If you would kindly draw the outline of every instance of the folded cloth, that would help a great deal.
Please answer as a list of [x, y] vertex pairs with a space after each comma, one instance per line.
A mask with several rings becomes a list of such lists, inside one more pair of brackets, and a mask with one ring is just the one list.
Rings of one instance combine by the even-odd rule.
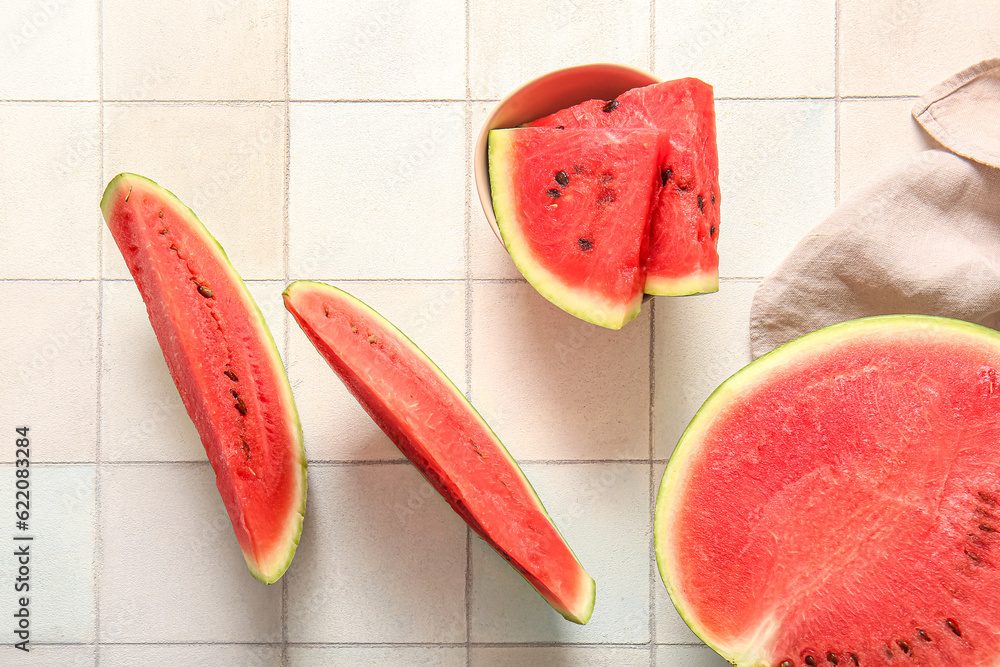
[[1000, 57], [970, 67], [927, 92], [912, 109], [915, 120], [947, 150], [926, 150], [911, 157], [883, 177], [858, 191], [804, 237], [779, 267], [762, 282], [755, 293], [750, 316], [751, 350], [755, 358], [796, 337], [834, 323], [863, 316], [898, 313], [930, 314], [962, 319], [1000, 330]]

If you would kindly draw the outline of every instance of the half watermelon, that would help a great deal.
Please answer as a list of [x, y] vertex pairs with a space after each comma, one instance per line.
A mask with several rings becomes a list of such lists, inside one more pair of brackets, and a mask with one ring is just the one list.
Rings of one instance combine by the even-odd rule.
[[798, 338], [755, 361], [720, 386], [699, 411], [678, 443], [660, 485], [655, 514], [656, 555], [661, 575], [679, 613], [702, 639], [735, 665], [759, 667], [922, 665], [976, 667], [1000, 664], [1000, 456], [1000, 333], [971, 324], [927, 316], [888, 316], [847, 322]]
[[657, 190], [656, 160], [662, 136], [651, 130], [519, 128], [492, 130], [489, 135], [490, 184], [497, 223], [507, 249], [521, 273], [547, 299], [577, 317], [608, 328], [618, 329], [640, 313], [644, 282], [650, 206]]
[[216, 477], [216, 482], [250, 571], [258, 580], [269, 584], [279, 579], [291, 562], [299, 540], [306, 501], [306, 461], [298, 417], [285, 371], [270, 333], [259, 310], [223, 250], [191, 210], [184, 206], [174, 195], [144, 177], [126, 173], [116, 176], [107, 187], [101, 202], [102, 213], [141, 294], [168, 367], [188, 413], [197, 428]]
[[307, 336], [371, 417], [470, 527], [502, 556], [565, 618], [584, 625], [592, 615], [596, 586], [559, 533], [522, 471], [483, 419], [443, 372], [397, 328], [361, 301], [333, 286], [298, 280], [284, 291], [285, 304]]
[[718, 178], [718, 158], [713, 88], [697, 78], [683, 78], [629, 90], [612, 100], [590, 100], [527, 124], [531, 127], [592, 128], [599, 127], [656, 129], [666, 135], [657, 159], [661, 185], [651, 218], [645, 293], [658, 295], [683, 295], [718, 291], [718, 243], [721, 197]]

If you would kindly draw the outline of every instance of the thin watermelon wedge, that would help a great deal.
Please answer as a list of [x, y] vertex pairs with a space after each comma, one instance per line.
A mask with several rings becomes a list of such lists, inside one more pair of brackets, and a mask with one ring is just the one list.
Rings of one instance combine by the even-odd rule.
[[585, 625], [593, 612], [596, 586], [561, 536], [520, 468], [480, 415], [441, 370], [397, 328], [363, 302], [337, 288], [320, 283], [297, 280], [284, 291], [285, 305], [313, 344], [376, 423], [470, 527], [519, 572], [567, 620]]
[[306, 498], [306, 462], [299, 420], [285, 371], [269, 330], [253, 299], [223, 250], [191, 210], [175, 196], [147, 178], [123, 172], [108, 184], [101, 202], [102, 213], [141, 294], [169, 370], [188, 413], [197, 428], [216, 477], [216, 482], [251, 574], [265, 584], [277, 581], [290, 565], [301, 534]]
[[689, 77], [632, 89], [611, 100], [590, 100], [529, 123], [527, 127], [562, 127], [566, 129], [603, 127], [656, 129], [667, 135], [657, 160], [661, 183], [651, 218], [645, 293], [657, 295], [684, 295], [718, 291], [718, 241], [721, 201], [713, 88], [699, 79]]
[[662, 135], [651, 130], [515, 128], [492, 130], [489, 135], [489, 164], [493, 205], [500, 233], [513, 261], [526, 279], [542, 295], [571, 314], [604, 327], [618, 329], [639, 314], [645, 282], [645, 258], [648, 241], [649, 210], [657, 189], [656, 159]]
[[828, 327], [795, 340], [756, 360], [721, 385], [695, 416], [672, 455], [658, 493], [655, 517], [656, 557], [663, 580], [680, 615], [703, 640], [736, 666], [799, 667], [803, 665], [975, 667], [1000, 664], [1000, 437], [1000, 332], [967, 323], [935, 317], [903, 315], [856, 320]]

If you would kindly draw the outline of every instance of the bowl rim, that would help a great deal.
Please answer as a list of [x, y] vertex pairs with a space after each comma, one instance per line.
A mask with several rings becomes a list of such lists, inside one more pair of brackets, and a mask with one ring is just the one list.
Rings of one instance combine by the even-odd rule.
[[[534, 78], [512, 91], [496, 104], [481, 127], [473, 153], [473, 163], [476, 186], [483, 211], [497, 239], [503, 242], [493, 209], [488, 160], [488, 132], [493, 129], [515, 127], [523, 123], [543, 117], [564, 108], [592, 99], [612, 99], [629, 89], [661, 82], [659, 78], [643, 70], [631, 66], [612, 63], [592, 63], [558, 69]], [[560, 87], [564, 94], [559, 104], [552, 109], [552, 103], [531, 105], [525, 103], [523, 98], [529, 98], [543, 87]], [[580, 98], [565, 104], [567, 92], [574, 98]], [[581, 81], [593, 85], [579, 85]]]

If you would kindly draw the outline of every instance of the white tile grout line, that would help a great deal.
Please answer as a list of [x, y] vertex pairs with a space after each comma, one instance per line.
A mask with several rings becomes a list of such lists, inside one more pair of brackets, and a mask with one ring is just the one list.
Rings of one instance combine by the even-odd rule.
[[[97, 251], [98, 257], [97, 290], [98, 294], [97, 315], [96, 387], [95, 472], [95, 508], [94, 531], [95, 535], [93, 568], [94, 576], [94, 667], [100, 667], [101, 649], [101, 633], [100, 574], [102, 570], [103, 557], [101, 531], [101, 509], [102, 450], [101, 446], [102, 432], [103, 320], [103, 226], [103, 214], [97, 230], [98, 238]], [[103, 0], [98, 0], [97, 23], [98, 75], [98, 171], [98, 191], [103, 193], [104, 179], [104, 154], [105, 150], [104, 117]]]
[[[471, 180], [473, 176], [473, 164], [470, 152], [474, 128], [472, 128], [471, 79], [470, 69], [471, 55], [471, 1], [465, 0], [465, 59], [464, 142], [463, 151], [465, 155], [465, 202], [464, 213], [465, 235], [464, 243], [465, 255], [465, 382], [466, 395], [471, 401], [472, 371], [472, 318], [473, 294], [471, 240], [471, 211], [472, 201]], [[465, 650], [466, 654], [466, 667], [472, 667], [472, 600], [473, 584], [472, 531], [470, 527], [466, 526], [465, 618], [466, 632]]]

